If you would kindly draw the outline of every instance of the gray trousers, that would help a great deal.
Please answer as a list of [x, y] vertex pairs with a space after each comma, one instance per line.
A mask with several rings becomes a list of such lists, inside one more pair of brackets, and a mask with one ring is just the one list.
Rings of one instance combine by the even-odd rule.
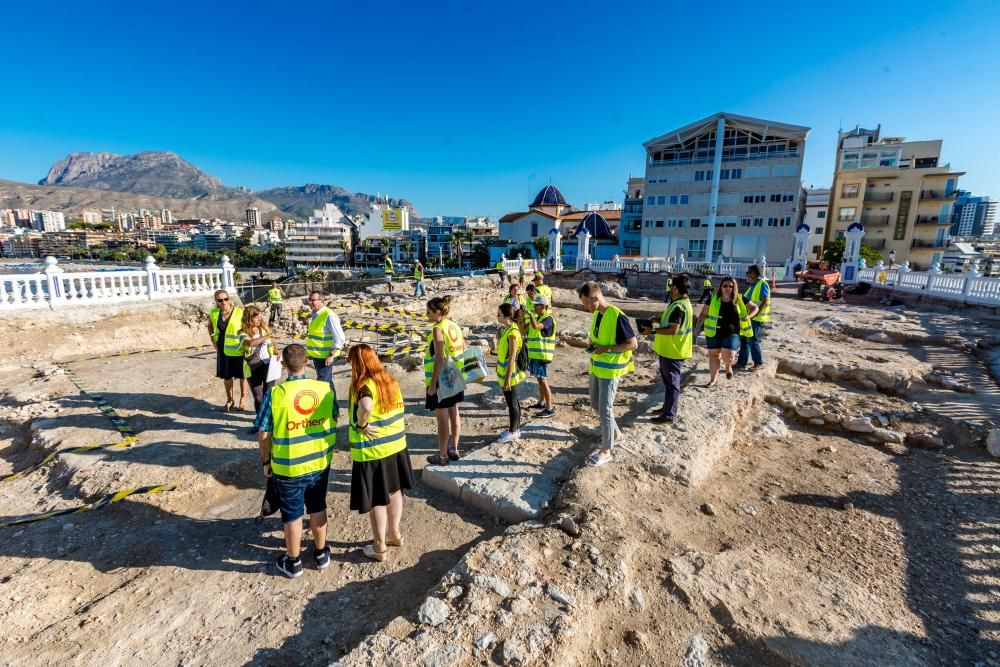
[[599, 417], [601, 430], [601, 449], [610, 449], [614, 446], [616, 437], [621, 434], [615, 419], [613, 410], [615, 398], [619, 384], [621, 378], [607, 379], [602, 379], [590, 374], [589, 379], [589, 391], [591, 405]]

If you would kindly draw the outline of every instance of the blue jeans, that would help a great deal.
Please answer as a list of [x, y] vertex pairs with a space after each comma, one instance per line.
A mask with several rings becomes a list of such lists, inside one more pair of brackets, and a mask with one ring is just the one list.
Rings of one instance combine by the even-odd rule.
[[423, 280], [419, 280], [415, 282], [414, 291], [414, 297], [418, 296], [418, 290], [420, 296], [426, 296], [426, 292], [424, 282]]
[[662, 415], [671, 419], [676, 418], [682, 389], [681, 384], [681, 373], [684, 361], [659, 356], [659, 368], [665, 387], [665, 393], [664, 404], [660, 411]]
[[748, 362], [748, 358], [752, 357], [754, 364], [759, 366], [763, 364], [762, 351], [760, 343], [760, 333], [764, 323], [756, 321], [751, 321], [753, 336], [749, 338], [740, 336], [740, 346], [736, 364], [740, 366], [745, 366]]
[[285, 477], [274, 474], [274, 479], [279, 500], [282, 524], [290, 523], [299, 519], [303, 516], [304, 511], [312, 515], [327, 510], [326, 497], [329, 475], [329, 466], [323, 470], [310, 473], [296, 477]]
[[313, 363], [317, 376], [317, 380], [327, 382], [329, 385], [333, 394], [334, 400], [335, 407], [337, 403], [337, 398], [333, 380], [333, 365], [326, 365], [326, 360], [321, 358], [314, 358]]

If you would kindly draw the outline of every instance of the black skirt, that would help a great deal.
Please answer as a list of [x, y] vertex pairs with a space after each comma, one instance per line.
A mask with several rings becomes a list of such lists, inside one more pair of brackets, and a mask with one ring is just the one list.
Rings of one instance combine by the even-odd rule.
[[389, 495], [399, 491], [413, 488], [414, 480], [407, 449], [404, 449], [398, 453], [375, 461], [353, 462], [350, 506], [350, 510], [356, 510], [363, 514], [368, 513], [374, 506], [389, 506]]
[[220, 346], [217, 350], [217, 366], [216, 377], [222, 379], [244, 379], [244, 370], [243, 366], [244, 360], [244, 356], [226, 356]]
[[464, 390], [455, 395], [441, 400], [436, 392], [434, 395], [426, 395], [425, 400], [425, 408], [430, 410], [445, 409], [452, 407], [464, 401]]

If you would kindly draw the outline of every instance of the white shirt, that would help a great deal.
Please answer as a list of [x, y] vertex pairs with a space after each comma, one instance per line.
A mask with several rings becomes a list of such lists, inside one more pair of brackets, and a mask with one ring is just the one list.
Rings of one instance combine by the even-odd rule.
[[[333, 349], [343, 349], [346, 341], [346, 337], [342, 328], [338, 315], [332, 310], [329, 309], [329, 316], [326, 321], [324, 329], [324, 334], [332, 336], [332, 342]], [[310, 323], [320, 313], [323, 309], [319, 311], [314, 311], [310, 317]]]

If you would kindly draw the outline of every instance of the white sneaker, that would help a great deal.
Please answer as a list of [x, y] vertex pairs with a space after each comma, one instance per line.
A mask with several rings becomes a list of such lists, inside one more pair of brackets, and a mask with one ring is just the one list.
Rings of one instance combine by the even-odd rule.
[[520, 431], [511, 432], [509, 431], [504, 431], [500, 436], [498, 443], [505, 443], [515, 441], [520, 439], [521, 437]]

